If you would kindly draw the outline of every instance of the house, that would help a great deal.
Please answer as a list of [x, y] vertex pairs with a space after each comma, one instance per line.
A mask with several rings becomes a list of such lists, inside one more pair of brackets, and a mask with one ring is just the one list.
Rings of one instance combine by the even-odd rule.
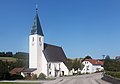
[[103, 61], [96, 60], [92, 59], [86, 59], [81, 63], [85, 66], [84, 67], [81, 72], [82, 73], [93, 73], [98, 71], [102, 71], [104, 69], [103, 66]]
[[16, 75], [17, 74], [21, 75], [21, 72], [25, 69], [23, 68], [15, 68], [11, 70], [10, 73], [12, 75]]
[[31, 32], [29, 38], [29, 68], [27, 69], [25, 69], [21, 72], [25, 75], [22, 76], [25, 76], [35, 74], [36, 74], [38, 77], [40, 73], [44, 73], [46, 76], [51, 77], [57, 77], [65, 75], [68, 75], [69, 72], [66, 61], [67, 61], [67, 58], [62, 48], [63, 47], [55, 46], [57, 45], [53, 45], [46, 43], [44, 43], [44, 36], [40, 22], [38, 14], [38, 10], [36, 7], [36, 17], [35, 15], [34, 21]]
[[116, 56], [115, 58], [116, 60], [120, 60], [120, 56]]

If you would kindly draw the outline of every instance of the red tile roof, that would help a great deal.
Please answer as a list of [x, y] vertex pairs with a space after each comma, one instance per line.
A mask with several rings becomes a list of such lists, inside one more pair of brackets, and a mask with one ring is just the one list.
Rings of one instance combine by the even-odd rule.
[[83, 61], [89, 61], [91, 64], [96, 65], [103, 65], [105, 63], [102, 61], [91, 59], [86, 59]]
[[10, 74], [14, 75], [12, 74], [17, 74], [23, 71], [24, 68], [15, 68], [11, 70], [10, 73]]

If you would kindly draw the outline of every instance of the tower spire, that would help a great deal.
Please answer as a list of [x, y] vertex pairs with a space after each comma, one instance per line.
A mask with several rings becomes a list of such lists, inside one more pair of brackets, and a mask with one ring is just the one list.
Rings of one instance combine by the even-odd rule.
[[36, 34], [43, 36], [44, 36], [43, 33], [42, 29], [38, 15], [38, 9], [37, 0], [36, 1], [36, 15], [34, 19], [34, 21], [31, 32], [31, 35]]
[[38, 1], [36, 0], [36, 13], [38, 13], [38, 3], [37, 5]]

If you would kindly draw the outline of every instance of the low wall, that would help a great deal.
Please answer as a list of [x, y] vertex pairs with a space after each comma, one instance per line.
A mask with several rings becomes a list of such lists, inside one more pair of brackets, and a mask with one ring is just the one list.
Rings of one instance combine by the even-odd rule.
[[116, 84], [120, 84], [120, 79], [112, 77], [108, 75], [104, 75], [102, 79], [111, 83]]

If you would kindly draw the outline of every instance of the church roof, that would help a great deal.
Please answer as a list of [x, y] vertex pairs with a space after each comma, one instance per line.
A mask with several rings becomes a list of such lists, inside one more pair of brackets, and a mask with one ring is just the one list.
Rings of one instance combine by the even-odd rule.
[[36, 9], [36, 17], [35, 15], [33, 26], [32, 25], [31, 35], [37, 34], [43, 36], [44, 36], [40, 22], [37, 10], [37, 7]]
[[48, 44], [45, 43], [44, 46], [44, 51], [43, 51], [46, 58], [48, 62], [64, 62], [66, 64], [67, 59], [65, 54], [62, 48], [62, 47], [57, 46]]

